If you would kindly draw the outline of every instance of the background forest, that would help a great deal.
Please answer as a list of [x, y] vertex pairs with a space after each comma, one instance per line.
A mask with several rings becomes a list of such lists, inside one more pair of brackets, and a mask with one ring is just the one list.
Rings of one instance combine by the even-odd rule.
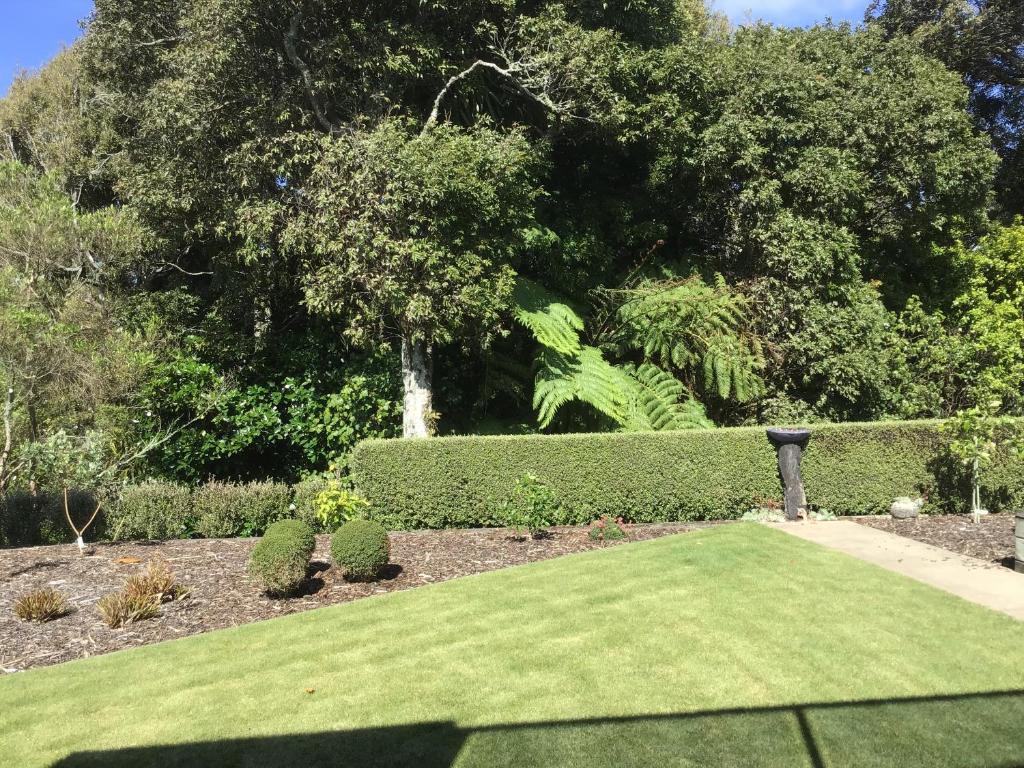
[[354, 443], [368, 436], [701, 428], [723, 425], [943, 417], [973, 406], [1024, 416], [1024, 6], [1017, 0], [893, 0], [872, 5], [863, 25], [784, 29], [762, 24], [736, 28], [695, 0], [470, 0], [343, 2], [336, 0], [98, 0], [83, 38], [40, 71], [20, 77], [0, 105], [0, 376], [3, 382], [0, 488], [84, 486], [151, 477], [183, 481], [270, 478], [289, 481], [343, 466]]

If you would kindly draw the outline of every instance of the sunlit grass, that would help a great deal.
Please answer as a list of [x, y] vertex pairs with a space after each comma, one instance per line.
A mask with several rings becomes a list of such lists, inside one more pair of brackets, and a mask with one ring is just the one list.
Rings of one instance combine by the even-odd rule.
[[758, 525], [738, 524], [581, 554], [12, 676], [0, 680], [0, 765], [413, 765], [417, 766], [826, 765], [1011, 765], [1024, 761], [1024, 629], [1017, 622], [909, 580]]

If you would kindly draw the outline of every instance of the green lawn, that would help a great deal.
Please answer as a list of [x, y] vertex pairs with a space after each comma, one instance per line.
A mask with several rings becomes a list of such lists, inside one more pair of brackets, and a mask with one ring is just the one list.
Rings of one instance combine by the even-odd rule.
[[0, 766], [125, 766], [551, 766], [1008, 766], [1024, 764], [1024, 625], [909, 580], [755, 524], [737, 524], [533, 564], [167, 643], [0, 678]]

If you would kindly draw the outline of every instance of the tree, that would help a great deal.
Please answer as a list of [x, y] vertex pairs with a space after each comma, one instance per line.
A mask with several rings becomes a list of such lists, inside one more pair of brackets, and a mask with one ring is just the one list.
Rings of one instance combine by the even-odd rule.
[[284, 239], [307, 264], [305, 287], [307, 304], [315, 311], [342, 318], [346, 334], [360, 343], [391, 335], [401, 341], [405, 398], [405, 436], [426, 436], [432, 433], [432, 346], [462, 338], [484, 338], [494, 332], [514, 286], [513, 264], [525, 227], [532, 221], [533, 203], [539, 192], [535, 177], [538, 164], [535, 152], [519, 133], [500, 134], [481, 125], [467, 130], [449, 125], [432, 126], [417, 135], [403, 122], [387, 121], [374, 128], [318, 141], [319, 160], [295, 195], [296, 214]]
[[681, 43], [679, 51], [698, 50], [694, 56], [667, 55], [654, 71], [651, 102], [665, 108], [645, 111], [644, 137], [656, 154], [651, 164], [649, 216], [667, 229], [664, 252], [703, 272], [719, 272], [750, 299], [755, 329], [769, 351], [764, 376], [768, 393], [759, 410], [758, 419], [872, 419], [893, 414], [899, 399], [892, 387], [894, 358], [893, 314], [915, 293], [931, 309], [949, 296], [944, 284], [953, 267], [946, 248], [961, 237], [979, 237], [987, 223], [984, 215], [996, 158], [966, 112], [968, 94], [960, 79], [905, 38], [887, 40], [880, 30], [825, 26], [797, 31], [758, 25], [739, 29], [728, 43]]
[[[327, 204], [328, 190], [364, 206], [353, 215], [368, 221], [395, 215], [342, 179], [316, 156], [321, 150], [351, 171], [361, 162], [353, 154], [383, 143], [398, 151], [397, 126], [410, 135], [395, 182], [410, 191], [425, 180], [424, 169], [443, 172], [431, 183], [440, 194], [461, 195], [473, 182], [450, 180], [437, 164], [414, 168], [426, 155], [416, 147], [456, 141], [441, 125], [449, 120], [481, 139], [472, 144], [481, 149], [493, 133], [509, 136], [508, 149], [562, 133], [574, 120], [599, 126], [616, 100], [605, 76], [624, 40], [644, 47], [674, 37], [679, 9], [668, 0], [563, 6], [555, 3], [524, 7], [459, 1], [439, 4], [311, 2], [255, 3], [250, 0], [170, 3], [163, 0], [100, 0], [90, 24], [85, 46], [88, 69], [115, 115], [126, 163], [120, 167], [118, 189], [163, 238], [166, 260], [191, 274], [208, 273], [225, 314], [263, 339], [276, 325], [295, 320], [295, 289], [314, 312], [329, 312], [352, 338], [369, 338], [364, 320], [341, 316], [360, 302], [338, 301], [341, 284], [385, 292], [363, 305], [387, 310], [388, 334], [402, 336], [409, 396], [409, 434], [427, 432], [429, 348], [488, 320], [509, 290], [493, 280], [504, 269], [484, 241], [509, 240], [520, 219], [517, 202], [492, 201], [512, 212], [500, 237], [493, 233], [496, 211], [482, 212], [491, 223], [470, 232], [466, 200], [457, 201], [462, 223], [442, 221], [417, 244], [418, 232], [393, 220], [389, 243], [403, 242], [403, 257], [431, 285], [414, 297], [419, 306], [399, 307], [395, 289], [363, 270], [328, 278], [322, 252], [312, 260], [296, 246], [302, 226], [290, 219], [310, 203], [295, 204], [303, 194]], [[454, 280], [474, 280], [476, 267], [494, 296], [437, 293]], [[368, 194], [387, 181], [380, 146], [361, 176]], [[484, 260], [456, 278], [442, 249]], [[397, 205], [420, 218], [438, 202], [410, 194]], [[356, 224], [340, 209], [335, 232], [351, 243]], [[490, 180], [518, 149], [481, 166], [481, 180]], [[371, 244], [363, 235], [356, 250], [367, 265]], [[460, 302], [479, 303], [478, 317], [453, 307]], [[304, 280], [303, 271], [317, 263], [317, 280]], [[331, 253], [335, 266], [353, 265], [351, 252], [340, 261]], [[529, 198], [537, 184], [531, 180], [523, 193]], [[478, 128], [480, 116], [489, 118], [489, 129]], [[461, 176], [477, 172], [464, 162]]]
[[967, 277], [967, 287], [954, 303], [965, 344], [971, 349], [974, 362], [970, 388], [974, 402], [980, 404], [996, 399], [1007, 412], [1019, 414], [1024, 413], [1024, 219], [1018, 219], [1013, 226], [997, 227], [973, 248], [958, 244], [955, 250], [960, 267]]
[[1002, 160], [998, 184], [1003, 211], [1010, 216], [1024, 213], [1024, 187], [1019, 180], [1024, 158], [1024, 28], [1024, 5], [1016, 0], [874, 0], [867, 10], [866, 18], [890, 37], [908, 36], [953, 70], [962, 75], [971, 92], [971, 110], [981, 127], [991, 138]]
[[1001, 405], [997, 400], [982, 405], [961, 411], [943, 425], [943, 430], [949, 437], [949, 451], [970, 468], [972, 493], [971, 510], [976, 523], [980, 522], [980, 516], [987, 512], [981, 504], [981, 470], [989, 465], [999, 452], [1017, 453], [1021, 447], [1023, 437], [1018, 419], [995, 415]]
[[120, 464], [122, 459], [134, 456], [146, 437], [137, 440], [129, 424], [130, 405], [138, 394], [141, 374], [151, 361], [144, 340], [125, 333], [117, 323], [105, 294], [111, 280], [139, 255], [144, 238], [129, 213], [112, 209], [81, 213], [52, 176], [40, 176], [32, 169], [18, 163], [0, 163], [0, 374], [3, 384], [3, 444], [0, 450], [0, 490], [9, 485], [16, 476], [25, 481], [82, 479]]

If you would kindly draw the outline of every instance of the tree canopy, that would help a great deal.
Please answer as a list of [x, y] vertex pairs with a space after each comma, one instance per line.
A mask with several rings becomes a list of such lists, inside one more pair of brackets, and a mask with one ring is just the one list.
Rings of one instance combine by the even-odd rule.
[[[787, 29], [760, 23], [735, 28], [697, 0], [463, 0], [357, 3], [334, 0], [97, 0], [83, 38], [36, 73], [20, 78], [0, 104], [0, 324], [6, 331], [2, 375], [18, 384], [6, 410], [8, 471], [56, 434], [81, 447], [101, 444], [122, 476], [294, 478], [338, 465], [361, 437], [545, 430], [705, 428], [725, 424], [943, 416], [997, 399], [1008, 414], [1024, 410], [1019, 267], [1024, 261], [1020, 143], [1024, 22], [1019, 3], [999, 0], [890, 0], [872, 5], [864, 24]], [[76, 397], [60, 400], [37, 367], [73, 378]], [[16, 339], [39, 353], [32, 361], [18, 356]]]

